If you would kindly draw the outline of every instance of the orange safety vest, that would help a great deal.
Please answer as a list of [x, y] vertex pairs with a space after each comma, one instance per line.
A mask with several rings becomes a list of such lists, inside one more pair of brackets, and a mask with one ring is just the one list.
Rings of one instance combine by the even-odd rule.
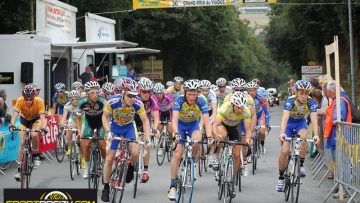
[[[334, 108], [336, 104], [336, 100], [334, 99], [328, 107], [326, 111], [326, 114], [325, 123], [323, 136], [326, 138], [329, 138], [333, 127], [333, 118]], [[344, 97], [342, 96], [339, 98], [342, 98], [347, 104], [348, 113], [347, 114], [346, 122], [352, 122], [352, 118], [350, 104], [348, 100]]]

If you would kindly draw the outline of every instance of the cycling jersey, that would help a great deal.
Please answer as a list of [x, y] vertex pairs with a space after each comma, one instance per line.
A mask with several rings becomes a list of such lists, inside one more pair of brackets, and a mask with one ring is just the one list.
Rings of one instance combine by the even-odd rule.
[[182, 86], [180, 90], [176, 90], [174, 86], [174, 85], [169, 87], [166, 89], [166, 93], [167, 92], [172, 95], [173, 99], [175, 99], [179, 96], [184, 94], [184, 90]]
[[76, 125], [76, 117], [78, 110], [77, 106], [74, 107], [71, 103], [72, 102], [68, 102], [64, 107], [64, 113], [67, 112], [68, 118], [68, 123], [72, 125]]
[[24, 98], [25, 97], [19, 97], [17, 100], [14, 111], [20, 113], [20, 121], [21, 125], [20, 128], [23, 129], [27, 128], [31, 128], [32, 125], [36, 124], [41, 125], [40, 120], [40, 116], [41, 114], [45, 114], [45, 109], [43, 100], [37, 97], [35, 97], [31, 106], [29, 106], [24, 102], [26, 102]]
[[165, 112], [171, 110], [171, 106], [170, 104], [174, 102], [174, 100], [172, 96], [168, 93], [164, 93], [163, 96], [162, 100], [160, 102], [158, 99], [156, 95], [151, 95], [151, 97], [156, 103], [157, 105], [158, 103], [158, 108], [160, 112]]
[[234, 112], [234, 108], [231, 102], [225, 102], [219, 109], [216, 117], [222, 121], [222, 123], [226, 125], [227, 126], [233, 127], [237, 126], [240, 122], [240, 120], [245, 119], [243, 120], [250, 121], [251, 119], [251, 113], [248, 107], [245, 106], [242, 113], [241, 114], [237, 114]]
[[[255, 103], [253, 98], [248, 94], [246, 94], [247, 96], [248, 101], [247, 102], [247, 107], [250, 108], [255, 108]], [[225, 97], [224, 102], [229, 102], [232, 100], [230, 100], [233, 93], [230, 93]]]
[[267, 99], [263, 97], [262, 97], [258, 94], [257, 93], [255, 97], [253, 97], [255, 105], [255, 107], [257, 115], [261, 114], [260, 115], [263, 113], [263, 107], [267, 107]]
[[[158, 105], [156, 101], [151, 95], [147, 101], [142, 101], [140, 97], [137, 97], [137, 99], [139, 99], [143, 103], [146, 114], [150, 122], [151, 118], [151, 112], [154, 112], [159, 111]], [[135, 118], [136, 125], [141, 132], [143, 129], [143, 124], [141, 120], [139, 115], [137, 114], [136, 113]], [[151, 125], [151, 122], [150, 123]]]
[[218, 90], [215, 92], [216, 94], [218, 106], [219, 109], [221, 106], [224, 102], [224, 100], [226, 96], [227, 95], [232, 92], [232, 89], [230, 87], [226, 86], [225, 89], [224, 93], [221, 93], [220, 90]]
[[111, 121], [111, 123], [110, 128], [111, 132], [115, 133], [119, 130], [123, 128], [123, 126], [132, 125], [132, 121], [134, 121], [134, 117], [136, 114], [141, 115], [145, 114], [144, 104], [143, 103], [140, 99], [141, 98], [136, 97], [133, 104], [131, 106], [127, 106], [123, 103], [122, 96], [120, 95], [113, 95], [115, 96], [111, 96], [105, 106], [105, 111], [112, 114], [110, 121]]
[[64, 92], [62, 96], [57, 95], [59, 94], [57, 93], [55, 93], [52, 99], [52, 103], [53, 102], [57, 104], [57, 108], [58, 114], [62, 115], [63, 114], [64, 106], [68, 101], [68, 99], [65, 95], [65, 94]]
[[194, 104], [190, 105], [185, 101], [185, 96], [181, 96], [177, 97], [174, 102], [174, 107], [173, 111], [178, 111], [179, 113], [179, 123], [191, 124], [197, 121], [201, 114], [205, 114], [208, 113], [206, 102], [202, 97], [197, 97], [197, 98]]
[[310, 97], [308, 97], [307, 102], [306, 104], [301, 104], [297, 101], [296, 96], [290, 96], [286, 101], [284, 106], [284, 110], [286, 110], [290, 111], [290, 115], [289, 118], [294, 119], [305, 119], [308, 114], [312, 112], [317, 112], [317, 102]]
[[211, 105], [213, 104], [217, 104], [217, 102], [216, 93], [212, 90], [210, 88], [209, 93], [207, 96], [203, 95], [206, 99], [207, 103], [207, 109], [208, 111], [212, 110]]

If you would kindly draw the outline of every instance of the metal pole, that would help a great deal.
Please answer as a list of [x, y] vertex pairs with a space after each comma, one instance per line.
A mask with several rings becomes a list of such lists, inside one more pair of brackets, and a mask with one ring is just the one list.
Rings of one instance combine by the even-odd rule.
[[350, 58], [351, 76], [351, 97], [353, 104], [357, 105], [356, 104], [356, 100], [355, 98], [356, 92], [355, 93], [354, 75], [354, 61], [353, 44], [353, 36], [352, 19], [351, 4], [351, 0], [348, 0], [348, 5], [349, 23], [349, 38]]

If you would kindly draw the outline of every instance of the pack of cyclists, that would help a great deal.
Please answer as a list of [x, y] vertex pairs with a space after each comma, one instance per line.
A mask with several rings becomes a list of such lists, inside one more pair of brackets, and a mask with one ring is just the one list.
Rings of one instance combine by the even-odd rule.
[[[260, 81], [255, 79], [247, 83], [244, 79], [236, 78], [229, 82], [224, 78], [218, 78], [214, 85], [208, 80], [199, 80], [195, 79], [185, 80], [177, 75], [173, 80], [166, 83], [166, 87], [161, 83], [154, 83], [150, 79], [143, 77], [138, 81], [128, 78], [113, 83], [107, 82], [102, 85], [95, 81], [90, 81], [83, 85], [79, 82], [74, 82], [71, 86], [72, 91], [66, 92], [65, 84], [59, 83], [55, 85], [56, 92], [52, 99], [53, 103], [51, 111], [51, 116], [58, 114], [60, 118], [60, 129], [69, 128], [76, 128], [80, 143], [83, 172], [83, 178], [89, 178], [88, 173], [91, 141], [88, 137], [98, 136], [102, 162], [104, 166], [103, 175], [104, 186], [101, 198], [103, 202], [109, 202], [110, 187], [109, 182], [114, 160], [120, 141], [112, 138], [117, 137], [122, 137], [126, 139], [139, 139], [146, 143], [146, 154], [143, 160], [144, 171], [140, 180], [145, 183], [150, 179], [149, 162], [151, 155], [150, 146], [153, 139], [158, 137], [163, 128], [161, 121], [168, 121], [167, 131], [172, 138], [175, 151], [171, 160], [171, 174], [168, 195], [169, 200], [173, 201], [177, 199], [176, 187], [179, 164], [184, 152], [184, 144], [180, 139], [186, 139], [186, 135], [195, 140], [201, 140], [206, 139], [210, 148], [216, 148], [213, 157], [209, 158], [209, 163], [216, 172], [219, 167], [219, 160], [222, 146], [215, 141], [235, 140], [251, 146], [253, 139], [253, 133], [258, 125], [261, 144], [261, 153], [265, 153], [265, 141], [267, 133], [270, 129], [270, 119], [269, 106], [264, 88], [260, 86]], [[316, 133], [317, 126], [316, 102], [309, 97], [312, 87], [307, 81], [299, 80], [294, 85], [296, 94], [285, 101], [279, 136], [282, 146], [279, 158], [279, 178], [276, 184], [276, 191], [284, 192], [284, 178], [285, 162], [290, 150], [289, 144], [284, 138], [292, 136], [294, 132], [304, 139], [308, 136], [305, 117], [309, 114]], [[44, 102], [39, 98], [35, 96], [35, 88], [31, 85], [26, 85], [22, 92], [22, 96], [18, 98], [9, 127], [10, 132], [14, 131], [16, 118], [20, 116], [20, 128], [36, 129], [47, 134], [46, 126]], [[241, 161], [245, 166], [244, 175], [248, 173], [247, 165], [251, 152], [247, 146], [234, 146], [233, 155], [235, 162], [235, 174], [239, 169]], [[130, 183], [134, 177], [135, 166], [139, 158], [139, 146], [133, 143], [129, 143], [130, 161], [126, 176], [126, 183]], [[38, 157], [39, 140], [37, 133], [32, 133], [34, 165], [38, 167], [41, 162]], [[196, 175], [200, 154], [200, 144], [194, 143], [193, 148], [194, 166]], [[303, 149], [300, 154], [301, 172], [302, 177], [306, 175], [303, 165], [306, 152], [306, 144], [303, 144]], [[21, 151], [24, 139], [24, 132], [20, 132], [21, 141], [19, 150], [18, 163], [21, 163]], [[71, 134], [69, 130], [65, 137], [66, 143], [70, 143]], [[67, 145], [66, 155], [70, 155], [71, 145]], [[14, 178], [19, 181], [21, 177], [18, 172]], [[313, 140], [318, 140], [317, 134]], [[138, 132], [143, 132], [141, 137]]]

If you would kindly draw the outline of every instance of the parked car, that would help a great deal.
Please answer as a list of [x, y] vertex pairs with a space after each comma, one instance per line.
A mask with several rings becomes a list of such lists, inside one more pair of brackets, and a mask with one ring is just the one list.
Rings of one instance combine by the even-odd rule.
[[266, 91], [268, 95], [268, 98], [270, 98], [271, 102], [269, 102], [269, 105], [272, 106], [275, 104], [277, 104], [279, 107], [280, 101], [276, 88], [268, 88]]

